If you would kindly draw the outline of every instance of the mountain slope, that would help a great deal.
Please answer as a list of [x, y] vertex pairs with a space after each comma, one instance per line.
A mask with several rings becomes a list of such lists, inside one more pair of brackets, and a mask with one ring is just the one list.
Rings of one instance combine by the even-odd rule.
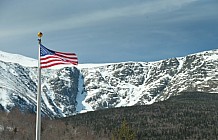
[[[90, 111], [107, 108], [111, 108], [124, 106], [143, 105], [150, 104], [167, 99], [172, 96], [184, 91], [218, 92], [218, 50], [213, 50], [211, 51], [203, 52], [186, 56], [187, 57], [174, 58], [153, 62], [126, 62], [110, 64], [88, 65], [80, 65], [77, 67], [60, 67], [52, 69], [42, 69], [42, 113], [51, 117], [64, 117], [72, 115], [76, 113]], [[1, 108], [9, 111], [16, 106], [24, 111], [26, 110], [34, 112], [36, 108], [37, 79], [37, 74], [36, 61], [32, 59], [23, 58], [19, 55], [21, 62], [16, 61], [17, 57], [14, 58], [10, 56], [10, 61], [6, 61], [7, 53], [0, 52], [5, 55], [0, 55], [0, 100]]]
[[[152, 139], [156, 140], [163, 139], [205, 139], [217, 139], [218, 125], [218, 117], [217, 113], [218, 105], [218, 94], [197, 92], [184, 92], [179, 95], [172, 97], [169, 100], [152, 104], [148, 106], [136, 106], [116, 108], [96, 111], [60, 119], [67, 124], [72, 125], [77, 128], [83, 126], [92, 130], [90, 131], [93, 132], [94, 130], [94, 135], [100, 139], [106, 138], [111, 139], [112, 134], [116, 136], [119, 131], [120, 127], [124, 120], [128, 123], [129, 128], [134, 131], [136, 137], [135, 139], [141, 140]], [[90, 138], [92, 133], [88, 134]]]
[[191, 91], [218, 92], [218, 50], [199, 53], [180, 58], [173, 58], [165, 60], [154, 62], [130, 62], [114, 64], [99, 67], [83, 69], [81, 71], [84, 76], [84, 83], [87, 94], [85, 101], [92, 105], [93, 109], [107, 108], [114, 107], [127, 106], [131, 106], [137, 104], [143, 105], [146, 104], [152, 104], [153, 102], [167, 99], [171, 96], [183, 91]]

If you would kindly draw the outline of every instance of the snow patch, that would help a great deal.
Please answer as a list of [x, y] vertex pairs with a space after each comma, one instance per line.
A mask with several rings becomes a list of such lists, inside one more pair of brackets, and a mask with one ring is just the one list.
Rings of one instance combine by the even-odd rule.
[[0, 61], [6, 62], [17, 63], [23, 66], [28, 67], [37, 67], [38, 61], [35, 59], [27, 57], [17, 54], [5, 53], [7, 52], [0, 51]]

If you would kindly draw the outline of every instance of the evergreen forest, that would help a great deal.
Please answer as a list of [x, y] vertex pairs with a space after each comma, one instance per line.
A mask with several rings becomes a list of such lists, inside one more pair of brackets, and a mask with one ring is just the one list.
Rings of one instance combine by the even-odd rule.
[[[44, 117], [42, 119], [42, 140], [117, 140], [177, 140], [183, 139], [198, 140], [202, 139], [209, 140], [213, 140], [218, 139], [218, 94], [195, 92], [184, 92], [172, 97], [165, 101], [159, 102], [149, 105], [115, 108], [101, 110], [80, 114], [65, 118], [60, 118], [52, 119]], [[9, 113], [2, 111], [0, 113], [0, 140], [31, 140], [35, 139], [35, 115], [27, 112], [20, 112], [16, 107]]]

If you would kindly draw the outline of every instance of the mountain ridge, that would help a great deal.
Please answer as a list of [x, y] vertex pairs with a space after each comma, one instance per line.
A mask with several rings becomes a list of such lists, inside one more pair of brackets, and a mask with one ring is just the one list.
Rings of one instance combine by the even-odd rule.
[[[52, 117], [66, 117], [72, 115], [89, 111], [93, 111], [101, 109], [137, 105], [146, 105], [165, 100], [172, 96], [184, 91], [218, 92], [218, 70], [218, 50], [212, 50], [189, 55], [184, 57], [171, 58], [152, 62], [128, 62], [99, 64], [81, 64], [75, 67], [67, 67], [59, 66], [52, 69], [42, 69], [42, 110], [43, 114]], [[22, 62], [23, 66], [16, 62], [18, 61], [6, 62], [2, 61], [2, 55], [0, 54], [0, 79], [0, 101], [1, 107], [5, 110], [9, 111], [16, 106], [22, 110], [27, 110], [35, 112], [36, 108], [37, 76], [37, 66], [24, 66], [24, 64], [28, 62]], [[32, 64], [34, 59], [29, 59]]]

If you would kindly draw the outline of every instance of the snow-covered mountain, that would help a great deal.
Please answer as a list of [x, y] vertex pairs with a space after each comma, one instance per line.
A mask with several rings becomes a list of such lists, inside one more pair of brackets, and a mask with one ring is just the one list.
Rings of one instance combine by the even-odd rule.
[[[153, 62], [127, 62], [107, 64], [81, 64], [76, 67], [58, 67], [51, 69], [42, 69], [42, 113], [51, 117], [64, 117], [79, 113], [101, 109], [125, 106], [153, 104], [152, 103], [168, 99], [171, 95], [176, 95], [183, 91], [194, 91], [213, 92], [218, 93], [218, 50], [212, 50], [195, 54], [189, 55], [185, 57], [175, 58]], [[4, 52], [0, 52], [0, 107], [8, 112], [15, 106], [24, 111], [28, 111], [32, 112], [36, 111], [37, 77], [37, 60], [18, 55], [10, 54]]]

